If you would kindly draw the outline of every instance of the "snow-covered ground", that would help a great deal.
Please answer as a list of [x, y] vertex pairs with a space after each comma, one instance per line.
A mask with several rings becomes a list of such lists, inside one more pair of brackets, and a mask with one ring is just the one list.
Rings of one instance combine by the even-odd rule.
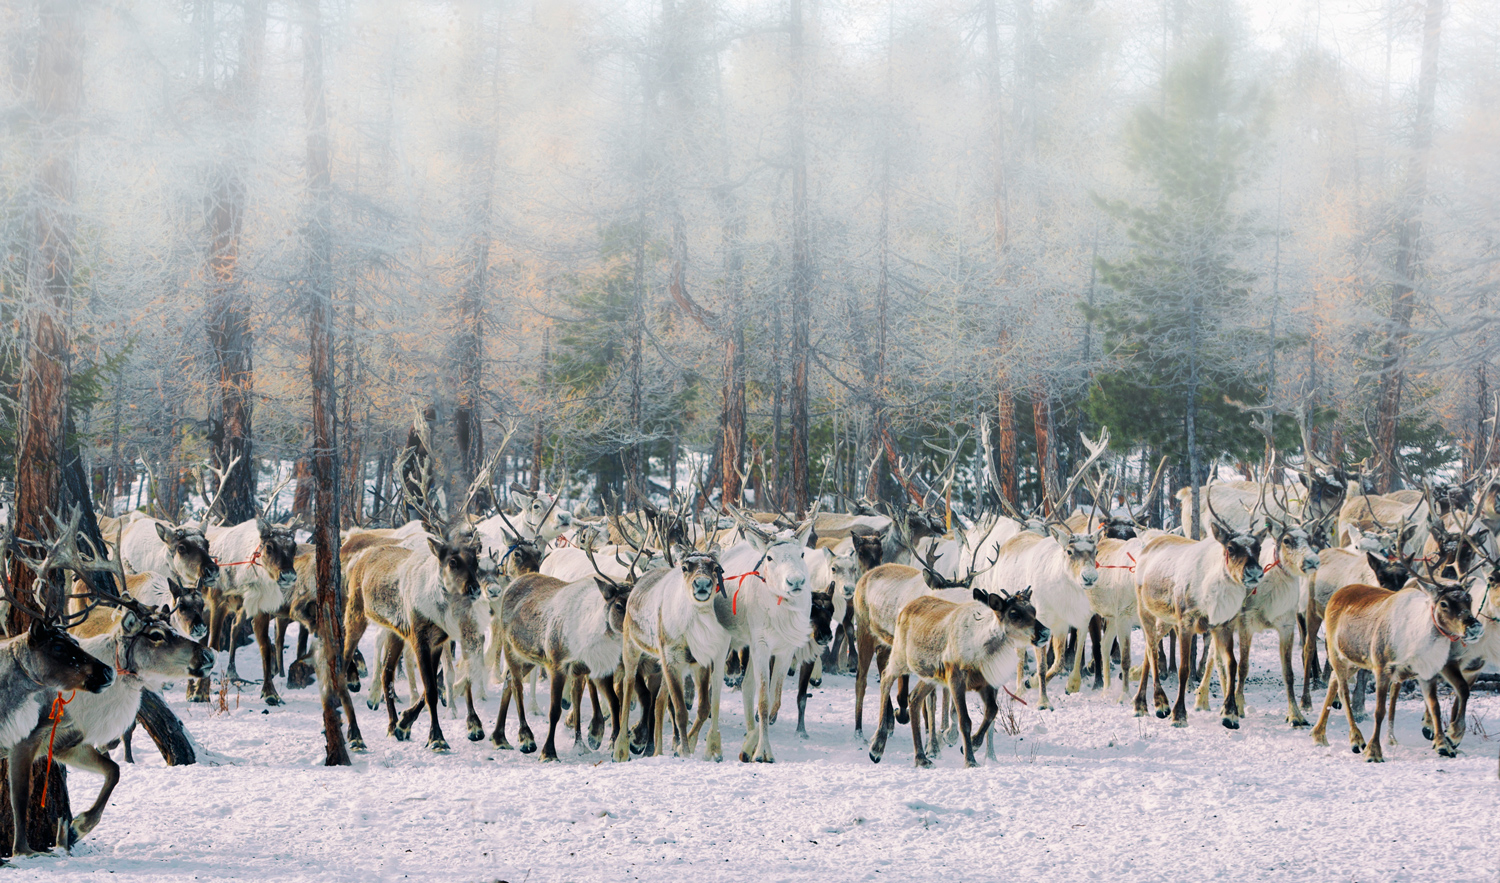
[[[599, 753], [573, 755], [564, 736], [559, 765], [465, 741], [460, 721], [443, 718], [452, 753], [436, 755], [418, 741], [398, 744], [384, 735], [384, 715], [358, 706], [370, 749], [349, 769], [324, 768], [315, 690], [288, 692], [288, 706], [264, 710], [248, 687], [225, 714], [182, 702], [180, 685], [168, 698], [211, 757], [199, 765], [168, 769], [143, 735], [100, 827], [69, 856], [30, 857], [3, 873], [7, 880], [127, 881], [250, 880], [368, 881], [773, 880], [1500, 880], [1498, 748], [1471, 727], [1458, 759], [1439, 759], [1420, 738], [1420, 699], [1401, 699], [1397, 746], [1380, 766], [1351, 755], [1341, 712], [1330, 725], [1330, 749], [1286, 725], [1270, 635], [1256, 647], [1248, 717], [1238, 732], [1225, 731], [1213, 714], [1194, 715], [1186, 730], [1143, 717], [1091, 691], [1064, 697], [1057, 681], [1052, 713], [1016, 706], [1020, 733], [996, 739], [997, 760], [965, 771], [958, 749], [945, 749], [935, 769], [913, 769], [909, 728], [898, 727], [879, 766], [852, 739], [852, 677], [829, 677], [808, 702], [810, 740], [796, 739], [791, 695], [774, 730], [775, 766], [662, 758], [613, 765]], [[743, 731], [740, 694], [725, 693], [725, 754], [734, 758]], [[1470, 708], [1485, 730], [1500, 735], [1500, 698], [1480, 692]], [[98, 778], [77, 772], [70, 777], [75, 811], [91, 801]], [[252, 678], [257, 654], [240, 653], [241, 672]], [[492, 689], [482, 714], [491, 726], [499, 694]], [[876, 720], [873, 688], [865, 719]]]

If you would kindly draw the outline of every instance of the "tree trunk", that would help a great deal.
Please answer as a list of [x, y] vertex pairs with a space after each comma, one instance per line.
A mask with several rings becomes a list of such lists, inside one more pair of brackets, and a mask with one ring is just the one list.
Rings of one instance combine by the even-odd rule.
[[989, 104], [989, 124], [990, 128], [993, 219], [993, 240], [997, 261], [1002, 260], [1008, 237], [1008, 227], [1004, 154], [1004, 139], [1005, 117], [1003, 107], [1003, 87], [1000, 74], [1000, 57], [997, 0], [985, 0], [984, 10], [986, 45], [986, 79]]
[[253, 394], [254, 390], [253, 339], [238, 261], [247, 196], [244, 177], [249, 129], [253, 122], [264, 51], [267, 16], [265, 0], [246, 0], [238, 68], [218, 97], [218, 120], [231, 137], [223, 158], [213, 169], [205, 203], [205, 213], [209, 229], [207, 334], [216, 382], [210, 391], [211, 453], [216, 467], [223, 470], [233, 462], [219, 490], [217, 513], [229, 524], [238, 524], [255, 517], [255, 475], [252, 441]]
[[[22, 351], [15, 507], [11, 525], [15, 538], [43, 542], [52, 532], [51, 516], [64, 514], [63, 466], [68, 425], [69, 351], [68, 319], [71, 308], [75, 250], [74, 190], [83, 60], [83, 5], [81, 0], [41, 0], [29, 121], [30, 137], [39, 145], [27, 216], [23, 333], [26, 344]], [[54, 764], [46, 786], [49, 796], [47, 807], [40, 806], [42, 787], [33, 787], [28, 820], [32, 848], [47, 849], [54, 845], [58, 821], [72, 819], [62, 765]], [[66, 607], [64, 574], [53, 572], [36, 577], [47, 581], [34, 596], [47, 612], [62, 612]], [[34, 581], [25, 563], [14, 561], [10, 584], [23, 593]], [[18, 634], [30, 624], [26, 613], [11, 605], [7, 633]], [[9, 789], [0, 789], [0, 802], [9, 812]], [[78, 503], [91, 508], [86, 483]]]
[[[1066, 518], [1067, 502], [1056, 498], [1061, 486], [1058, 481], [1058, 456], [1054, 441], [1055, 431], [1051, 399], [1045, 383], [1039, 382], [1033, 387], [1032, 398], [1033, 418], [1037, 450], [1037, 469], [1044, 517]], [[1063, 512], [1055, 514], [1056, 507], [1061, 507]]]
[[[307, 283], [313, 435], [312, 468], [316, 491], [313, 537], [316, 564], [318, 637], [324, 648], [343, 648], [341, 569], [338, 554], [340, 538], [338, 449], [333, 354], [332, 197], [329, 131], [324, 86], [319, 0], [302, 0], [304, 65], [304, 108], [307, 128], [306, 151], [306, 174], [312, 209], [308, 233], [308, 260]], [[346, 692], [341, 653], [330, 650], [319, 655], [326, 765], [351, 765], [340, 720], [340, 701]]]
[[995, 468], [999, 473], [996, 477], [1002, 497], [1014, 508], [1019, 508], [1016, 462], [1018, 455], [1018, 437], [1014, 397], [1007, 380], [1002, 376], [997, 395], [998, 410], [997, 421], [997, 449], [995, 453]]
[[1408, 175], [1397, 209], [1399, 229], [1394, 272], [1395, 279], [1389, 316], [1388, 335], [1383, 351], [1377, 403], [1377, 490], [1383, 494], [1394, 490], [1399, 480], [1398, 434], [1405, 370], [1406, 342], [1415, 308], [1416, 286], [1421, 267], [1422, 212], [1427, 190], [1427, 169], [1432, 136], [1439, 47], [1445, 0], [1427, 0], [1423, 47]]
[[809, 377], [811, 261], [809, 231], [805, 126], [805, 108], [806, 72], [803, 25], [802, 0], [790, 0], [790, 57], [792, 82], [791, 135], [792, 199], [792, 230], [790, 296], [791, 329], [790, 352], [791, 365], [790, 410], [790, 508], [799, 517], [808, 510], [810, 489], [809, 434]]

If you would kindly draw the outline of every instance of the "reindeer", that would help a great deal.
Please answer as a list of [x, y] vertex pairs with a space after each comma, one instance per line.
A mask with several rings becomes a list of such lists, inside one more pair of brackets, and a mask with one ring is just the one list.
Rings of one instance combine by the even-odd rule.
[[[1413, 559], [1396, 557], [1394, 551], [1387, 553], [1330, 548], [1319, 553], [1319, 566], [1306, 583], [1302, 599], [1305, 626], [1303, 654], [1304, 672], [1301, 706], [1305, 711], [1311, 708], [1311, 682], [1321, 670], [1316, 658], [1316, 642], [1321, 629], [1328, 599], [1339, 589], [1348, 585], [1378, 585], [1390, 591], [1399, 591], [1411, 577]], [[1354, 690], [1357, 715], [1362, 707], [1366, 673], [1359, 672]]]
[[[1266, 528], [1272, 542], [1262, 545], [1259, 561], [1263, 576], [1245, 600], [1243, 608], [1233, 623], [1240, 641], [1238, 682], [1235, 693], [1240, 703], [1239, 712], [1244, 715], [1243, 700], [1248, 673], [1250, 646], [1255, 633], [1271, 629], [1277, 632], [1288, 711], [1286, 719], [1295, 728], [1309, 726], [1296, 701], [1295, 676], [1292, 667], [1292, 650], [1296, 629], [1296, 617], [1304, 592], [1304, 586], [1320, 566], [1320, 556], [1311, 543], [1306, 529], [1266, 516]], [[1210, 671], [1206, 670], [1199, 686], [1195, 710], [1208, 710]]]
[[[29, 736], [11, 750], [11, 769], [16, 771], [10, 779], [13, 806], [26, 806], [31, 777], [20, 771], [29, 770], [37, 755], [50, 747], [58, 762], [104, 776], [104, 784], [91, 807], [71, 821], [66, 845], [70, 847], [95, 828], [121, 775], [119, 766], [101, 748], [121, 738], [134, 724], [143, 688], [179, 677], [204, 677], [213, 668], [214, 652], [174, 630], [165, 609], [157, 611], [124, 596], [114, 603], [122, 603], [107, 633], [78, 642], [84, 651], [97, 659], [113, 659], [117, 677], [104, 691], [78, 693], [64, 706], [61, 721], [54, 730], [50, 714], [40, 713]], [[23, 854], [22, 843], [26, 825], [18, 825], [15, 854]]]
[[[219, 584], [208, 595], [210, 646], [217, 646], [226, 624], [229, 599], [238, 599], [239, 609], [235, 623], [242, 617], [250, 618], [262, 661], [261, 699], [270, 707], [285, 704], [275, 689], [274, 680], [278, 667], [269, 633], [269, 622], [285, 609], [289, 595], [296, 581], [297, 544], [295, 538], [296, 523], [273, 524], [258, 515], [254, 520], [231, 527], [208, 528], [207, 536], [220, 558]], [[236, 642], [230, 640], [226, 676], [231, 682], [239, 679], [235, 664]], [[230, 635], [236, 630], [234, 625], [229, 625]]]
[[[414, 649], [424, 695], [397, 716], [393, 680], [400, 653], [390, 645], [380, 662], [389, 718], [388, 732], [400, 742], [409, 738], [412, 723], [425, 702], [430, 717], [429, 748], [440, 751], [449, 750], [438, 721], [436, 675], [443, 647], [450, 640], [458, 640], [472, 671], [482, 654], [482, 628], [475, 615], [483, 592], [477, 579], [480, 544], [470, 531], [458, 531], [446, 538], [429, 537], [428, 550], [414, 551], [398, 546], [376, 546], [358, 554], [351, 563], [346, 579], [349, 597], [346, 603], [344, 656], [352, 691], [358, 691], [358, 676], [352, 656], [369, 619], [373, 619]], [[473, 742], [484, 737], [483, 727], [473, 706], [472, 690], [468, 690], [468, 737]]]
[[210, 544], [200, 527], [177, 525], [156, 519], [140, 518], [126, 526], [118, 541], [121, 557], [127, 572], [170, 575], [182, 586], [197, 588], [201, 586], [212, 588], [218, 583], [219, 566], [210, 552]]
[[[1051, 633], [1036, 617], [1028, 589], [1015, 596], [988, 592], [977, 586], [971, 589], [972, 602], [931, 595], [918, 597], [904, 607], [897, 619], [890, 658], [881, 676], [882, 723], [868, 750], [872, 762], [880, 763], [888, 736], [897, 722], [889, 695], [896, 680], [914, 673], [921, 681], [910, 700], [913, 706], [919, 705], [940, 685], [951, 693], [957, 714], [966, 767], [977, 767], [972, 746], [985, 738], [998, 709], [995, 690], [1003, 686], [1005, 660], [1014, 644], [1027, 642], [1041, 648], [1051, 640]], [[981, 690], [986, 713], [977, 732], [972, 730], [965, 693], [968, 688]], [[931, 759], [924, 753], [920, 729], [915, 715], [911, 718], [916, 767], [931, 767]], [[945, 590], [944, 595], [957, 594], [956, 590]]]
[[[658, 664], [672, 707], [679, 756], [692, 756], [705, 713], [710, 721], [704, 754], [707, 760], [722, 761], [722, 742], [719, 721], [722, 676], [719, 670], [730, 648], [731, 635], [720, 622], [715, 609], [715, 598], [725, 592], [724, 570], [715, 554], [696, 550], [683, 556], [677, 566], [651, 571], [641, 577], [630, 594], [623, 626], [621, 728], [614, 741], [613, 757], [616, 762], [627, 761], [631, 752], [630, 735], [626, 719], [637, 687], [644, 684], [648, 661]], [[690, 667], [698, 676], [699, 720], [689, 730], [681, 674]], [[643, 725], [655, 714], [654, 746], [662, 747], [661, 718], [652, 707], [651, 697], [643, 689], [642, 702]]]
[[746, 540], [725, 551], [721, 556], [722, 566], [737, 584], [728, 594], [715, 599], [716, 618], [731, 637], [730, 650], [749, 650], [749, 662], [742, 687], [747, 732], [739, 755], [742, 762], [775, 762], [769, 739], [770, 711], [778, 681], [776, 676], [811, 639], [811, 594], [804, 552], [814, 523], [810, 518], [794, 531], [765, 532], [748, 519], [740, 518], [740, 530]]
[[[1081, 689], [1085, 635], [1094, 614], [1087, 593], [1098, 580], [1097, 546], [1101, 533], [1075, 535], [1062, 522], [1049, 520], [1045, 537], [1028, 531], [1019, 532], [998, 549], [996, 565], [977, 584], [989, 592], [1015, 595], [1022, 586], [1031, 586], [1038, 619], [1052, 632], [1056, 663], [1049, 669], [1045, 651], [1038, 654], [1039, 709], [1052, 709], [1046, 690], [1047, 681], [1062, 667], [1068, 628], [1078, 629], [1073, 666], [1065, 691], [1073, 694]], [[1070, 479], [1062, 494], [1057, 499], [1048, 498], [1055, 513], [1107, 450], [1109, 435], [1106, 427], [1097, 441], [1082, 437], [1089, 454]], [[1028, 650], [1025, 643], [1017, 645], [1018, 690], [1025, 690], [1024, 674]]]
[[[1326, 612], [1327, 648], [1332, 670], [1327, 694], [1312, 734], [1315, 744], [1327, 746], [1326, 728], [1334, 696], [1340, 697], [1348, 718], [1351, 748], [1371, 762], [1383, 762], [1380, 734], [1388, 703], [1394, 701], [1393, 688], [1409, 677], [1421, 680], [1427, 712], [1432, 722], [1433, 748], [1443, 757], [1456, 755], [1456, 743], [1441, 729], [1441, 711], [1437, 701], [1436, 679], [1450, 663], [1450, 647], [1457, 643], [1473, 643], [1483, 636], [1484, 626], [1474, 614], [1471, 596], [1462, 585], [1417, 578], [1396, 593], [1375, 586], [1351, 585], [1338, 589], [1328, 601]], [[1373, 732], [1368, 744], [1357, 726], [1349, 692], [1349, 680], [1355, 668], [1371, 671], [1376, 680], [1376, 707]]]
[[[588, 677], [596, 689], [603, 689], [609, 704], [613, 728], [611, 742], [620, 737], [622, 709], [615, 688], [615, 674], [621, 663], [623, 626], [634, 577], [633, 568], [624, 581], [617, 581], [596, 568], [593, 576], [569, 582], [534, 573], [518, 577], [502, 593], [499, 616], [504, 622], [503, 634], [505, 658], [509, 669], [509, 694], [514, 696], [520, 730], [519, 738], [522, 754], [536, 751], [535, 739], [526, 720], [520, 687], [532, 668], [545, 667], [548, 673], [552, 696], [547, 739], [541, 751], [541, 761], [556, 761], [555, 734], [561, 716], [564, 689], [569, 675]], [[510, 748], [505, 735], [506, 702], [503, 697], [491, 741], [498, 748]], [[573, 743], [580, 754], [586, 749], [581, 735], [581, 714]], [[603, 720], [597, 716], [591, 730], [602, 730]]]
[[[1220, 720], [1227, 729], [1238, 729], [1240, 715], [1237, 695], [1238, 665], [1233, 654], [1234, 619], [1240, 612], [1248, 595], [1260, 582], [1263, 572], [1259, 560], [1264, 532], [1237, 531], [1217, 515], [1210, 495], [1211, 537], [1198, 541], [1170, 535], [1158, 536], [1145, 544], [1137, 564], [1137, 606], [1146, 645], [1157, 716], [1164, 719], [1168, 713], [1166, 695], [1160, 684], [1162, 661], [1155, 649], [1165, 630], [1176, 630], [1182, 667], [1178, 671], [1178, 697], [1171, 711], [1174, 726], [1187, 726], [1186, 696], [1192, 635], [1211, 632], [1216, 640], [1223, 668], [1228, 672], [1225, 682], [1225, 705]], [[1135, 696], [1136, 716], [1147, 713], [1144, 671]]]

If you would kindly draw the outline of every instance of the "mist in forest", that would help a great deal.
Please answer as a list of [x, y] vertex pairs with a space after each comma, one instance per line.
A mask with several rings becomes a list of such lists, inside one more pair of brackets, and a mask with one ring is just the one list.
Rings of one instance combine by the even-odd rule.
[[790, 510], [926, 494], [942, 461], [958, 462], [952, 506], [977, 511], [994, 494], [1034, 502], [1106, 425], [1123, 487], [1141, 489], [1164, 457], [1169, 491], [1219, 466], [1250, 475], [1268, 446], [1365, 466], [1374, 489], [1485, 464], [1496, 405], [1491, 385], [1500, 212], [1500, 23], [1490, 2], [1083, 0], [720, 3], [715, 0], [295, 3], [260, 0], [7, 0], [0, 8], [0, 340], [0, 474], [21, 477], [43, 459], [21, 416], [50, 393], [67, 399], [45, 437], [76, 439], [101, 509], [141, 506], [177, 518], [222, 482], [230, 522], [253, 515], [256, 486], [294, 472], [294, 508], [307, 509], [320, 449], [341, 485], [343, 523], [391, 521], [399, 453], [415, 422], [429, 425], [445, 482], [461, 485], [499, 453], [496, 482], [564, 489], [581, 506], [671, 497]]

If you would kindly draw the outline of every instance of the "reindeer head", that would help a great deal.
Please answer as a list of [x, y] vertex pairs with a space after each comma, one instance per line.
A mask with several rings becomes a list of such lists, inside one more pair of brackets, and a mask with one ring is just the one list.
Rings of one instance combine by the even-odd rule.
[[1091, 587], [1097, 582], [1099, 575], [1096, 558], [1097, 554], [1097, 544], [1102, 532], [1074, 534], [1062, 523], [1054, 523], [1048, 532], [1064, 551], [1069, 572], [1085, 588]]
[[1140, 527], [1132, 518], [1120, 516], [1112, 516], [1102, 523], [1103, 537], [1123, 541], [1133, 539], [1138, 536]]
[[1263, 569], [1259, 562], [1260, 552], [1264, 534], [1236, 531], [1216, 518], [1211, 524], [1212, 537], [1223, 547], [1226, 569], [1231, 576], [1248, 588], [1258, 585], [1263, 576]]
[[169, 590], [174, 600], [171, 616], [173, 624], [184, 634], [195, 640], [201, 640], [208, 634], [208, 628], [204, 614], [206, 603], [203, 594], [196, 586], [190, 589], [183, 586], [169, 576], [168, 581]]
[[1367, 563], [1374, 574], [1378, 585], [1390, 591], [1397, 591], [1404, 587], [1414, 574], [1411, 556], [1400, 557], [1367, 551]]
[[852, 599], [859, 579], [863, 572], [860, 561], [854, 556], [836, 556], [829, 565], [833, 575], [834, 590], [841, 592], [846, 599]]
[[1491, 563], [1489, 573], [1485, 581], [1483, 592], [1475, 614], [1486, 628], [1500, 627], [1500, 568]]
[[758, 570], [767, 587], [776, 595], [784, 597], [798, 595], [807, 589], [810, 575], [803, 554], [813, 525], [810, 519], [794, 533], [783, 532], [773, 536], [769, 536], [753, 529], [745, 531], [745, 538], [762, 557]]
[[572, 523], [572, 516], [559, 506], [555, 496], [543, 492], [533, 493], [517, 485], [511, 487], [511, 503], [520, 510], [522, 522], [519, 528], [531, 536], [540, 538], [544, 542], [550, 542], [565, 531]]
[[1030, 586], [1013, 596], [1007, 593], [992, 593], [976, 587], [972, 591], [975, 600], [988, 606], [994, 613], [1001, 627], [1012, 641], [1018, 644], [1027, 643], [1040, 647], [1046, 645], [1051, 638], [1050, 630], [1037, 620], [1035, 609], [1031, 602], [1032, 591]]
[[725, 593], [723, 569], [715, 554], [704, 552], [694, 552], [683, 557], [679, 564], [683, 577], [683, 581], [694, 601], [700, 604], [710, 603], [715, 592]]
[[52, 620], [34, 619], [22, 641], [25, 646], [25, 654], [17, 654], [16, 661], [26, 675], [42, 686], [60, 691], [81, 689], [94, 693], [101, 693], [112, 684], [115, 676], [113, 668], [84, 651], [75, 639], [58, 623]]
[[158, 679], [182, 677], [206, 677], [212, 670], [215, 660], [215, 652], [174, 630], [167, 622], [168, 608], [163, 608], [158, 614], [144, 617], [134, 610], [123, 610], [119, 622], [118, 664], [123, 672]]
[[629, 597], [634, 586], [633, 582], [617, 582], [599, 574], [594, 580], [604, 599], [606, 606], [606, 629], [609, 635], [618, 635], [622, 633]]
[[1308, 574], [1315, 572], [1320, 564], [1320, 558], [1307, 531], [1300, 527], [1290, 526], [1284, 522], [1268, 517], [1265, 522], [1267, 531], [1276, 545], [1278, 558], [1283, 568], [1292, 573]]
[[881, 534], [871, 531], [854, 530], [851, 534], [851, 539], [855, 552], [855, 556], [865, 571], [872, 569], [882, 563], [884, 551]]
[[811, 596], [811, 615], [812, 635], [813, 639], [818, 646], [827, 646], [832, 640], [832, 628], [833, 616], [835, 611], [832, 591], [814, 591]]
[[440, 579], [446, 594], [453, 598], [477, 600], [483, 595], [479, 580], [479, 559], [481, 548], [477, 538], [465, 530], [448, 539], [440, 539], [429, 534], [428, 538], [430, 550], [438, 562]]
[[209, 542], [200, 529], [188, 526], [175, 526], [157, 522], [155, 526], [161, 542], [167, 547], [170, 569], [184, 585], [196, 586], [201, 583], [209, 587], [217, 586], [219, 566], [210, 553]]
[[258, 516], [256, 522], [260, 542], [258, 562], [277, 583], [283, 593], [289, 592], [296, 580], [295, 565], [297, 546], [295, 535], [295, 523], [273, 524]]
[[1453, 641], [1475, 642], [1482, 636], [1485, 625], [1474, 615], [1471, 594], [1462, 584], [1434, 580], [1418, 576], [1415, 582], [1431, 597], [1433, 604], [1433, 622], [1440, 632]]

